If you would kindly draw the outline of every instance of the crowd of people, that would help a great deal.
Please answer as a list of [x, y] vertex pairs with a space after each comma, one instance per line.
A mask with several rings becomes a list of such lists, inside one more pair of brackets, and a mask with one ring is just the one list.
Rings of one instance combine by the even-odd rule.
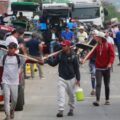
[[[24, 34], [24, 30], [21, 28], [14, 30], [10, 36], [6, 38], [6, 46], [8, 47], [8, 51], [6, 60], [3, 65], [3, 58], [1, 58], [1, 65], [4, 66], [2, 81], [4, 94], [5, 98], [5, 112], [6, 116], [5, 120], [9, 120], [14, 118], [15, 107], [17, 99], [18, 83], [19, 79], [18, 74], [18, 68], [17, 63], [16, 54], [22, 51], [22, 54], [31, 56], [36, 59], [41, 61], [37, 65], [39, 72], [39, 77], [42, 78], [43, 74], [41, 69], [40, 64], [44, 64], [46, 63], [53, 67], [59, 64], [58, 69], [58, 83], [57, 87], [58, 91], [58, 110], [57, 117], [63, 117], [64, 108], [65, 102], [65, 92], [67, 92], [69, 99], [69, 105], [70, 109], [67, 116], [74, 116], [75, 101], [74, 90], [76, 85], [80, 87], [80, 69], [79, 65], [84, 63], [84, 55], [80, 58], [76, 51], [71, 47], [78, 43], [82, 44], [82, 43], [86, 44], [92, 41], [96, 41], [93, 45], [97, 44], [95, 49], [88, 58], [91, 76], [91, 84], [92, 90], [90, 94], [96, 96], [96, 101], [92, 103], [95, 107], [100, 105], [100, 98], [102, 79], [103, 77], [105, 88], [105, 105], [110, 105], [110, 81], [111, 69], [113, 65], [115, 59], [116, 47], [118, 50], [118, 57], [119, 61], [118, 65], [120, 65], [120, 32], [119, 27], [120, 26], [116, 25], [110, 28], [104, 29], [99, 27], [95, 25], [91, 25], [91, 29], [89, 33], [84, 24], [78, 23], [76, 21], [72, 21], [72, 18], [68, 23], [64, 24], [60, 21], [60, 23], [56, 25], [55, 22], [52, 27], [48, 29], [48, 26], [46, 26], [44, 21], [43, 24], [40, 19], [39, 19], [36, 25], [37, 32], [33, 32], [32, 37], [29, 41], [26, 42], [18, 40], [23, 37], [21, 36]], [[48, 52], [50, 54], [62, 49], [61, 53], [56, 55], [49, 58], [47, 56], [45, 60], [41, 60], [46, 53], [44, 51], [45, 46], [47, 46]], [[31, 63], [31, 77], [34, 78], [33, 66]], [[11, 108], [9, 104], [10, 99], [10, 95], [12, 95], [12, 101]], [[42, 38], [40, 38], [40, 33], [42, 33]], [[25, 61], [21, 64], [25, 66]], [[16, 75], [12, 75], [15, 71]], [[79, 54], [82, 54], [81, 50]], [[25, 76], [26, 78], [26, 73]]]

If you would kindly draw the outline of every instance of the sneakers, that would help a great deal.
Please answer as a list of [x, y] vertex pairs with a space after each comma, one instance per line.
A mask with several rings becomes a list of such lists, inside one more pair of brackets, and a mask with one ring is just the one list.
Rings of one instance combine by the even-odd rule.
[[67, 115], [69, 116], [73, 116], [74, 114], [72, 109], [71, 108]]
[[95, 90], [92, 90], [90, 94], [93, 96], [96, 94]]
[[110, 102], [107, 100], [104, 105], [110, 105]]
[[56, 116], [57, 117], [63, 117], [63, 111], [59, 111]]
[[95, 101], [97, 102], [93, 102], [94, 107], [95, 106], [99, 106], [99, 102]]

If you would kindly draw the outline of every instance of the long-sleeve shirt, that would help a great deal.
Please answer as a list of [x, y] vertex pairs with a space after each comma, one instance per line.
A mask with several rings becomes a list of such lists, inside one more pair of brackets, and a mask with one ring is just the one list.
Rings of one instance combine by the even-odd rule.
[[98, 44], [98, 45], [95, 50], [91, 55], [90, 57], [91, 59], [94, 54], [96, 57], [96, 62], [95, 60], [96, 68], [99, 69], [107, 69], [107, 67], [109, 64], [113, 64], [114, 63], [115, 55], [113, 46], [109, 43], [108, 44], [106, 41], [102, 42], [102, 44]]
[[66, 55], [66, 54], [62, 52], [62, 53], [57, 56], [53, 59], [48, 60], [48, 64], [52, 66], [57, 66], [55, 65], [59, 64], [58, 70], [59, 74], [59, 78], [60, 77], [66, 80], [69, 80], [75, 77], [76, 77], [76, 80], [80, 81], [80, 75], [79, 64], [77, 56], [76, 57], [75, 53], [72, 52], [68, 55]]

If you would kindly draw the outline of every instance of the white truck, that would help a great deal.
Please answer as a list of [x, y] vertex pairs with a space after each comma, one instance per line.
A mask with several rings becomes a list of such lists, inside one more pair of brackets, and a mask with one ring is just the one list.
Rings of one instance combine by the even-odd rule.
[[55, 16], [62, 17], [70, 17], [70, 15], [71, 7], [66, 3], [45, 3], [47, 4], [43, 4], [42, 7], [42, 15], [44, 16], [51, 17]]
[[76, 0], [72, 3], [74, 3], [74, 8], [72, 12], [72, 18], [77, 20], [81, 22], [92, 23], [99, 26], [103, 27], [104, 19], [105, 21], [104, 16], [104, 8], [103, 8], [101, 0], [83, 0], [85, 1], [81, 0]]

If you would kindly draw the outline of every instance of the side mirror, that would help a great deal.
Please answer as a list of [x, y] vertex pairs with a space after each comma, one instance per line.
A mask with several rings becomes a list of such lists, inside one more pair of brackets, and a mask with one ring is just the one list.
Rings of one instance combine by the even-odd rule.
[[74, 8], [74, 4], [72, 3], [68, 3], [68, 5], [71, 9], [73, 12]]
[[105, 16], [108, 16], [109, 14], [108, 10], [105, 8], [104, 7], [104, 12]]

